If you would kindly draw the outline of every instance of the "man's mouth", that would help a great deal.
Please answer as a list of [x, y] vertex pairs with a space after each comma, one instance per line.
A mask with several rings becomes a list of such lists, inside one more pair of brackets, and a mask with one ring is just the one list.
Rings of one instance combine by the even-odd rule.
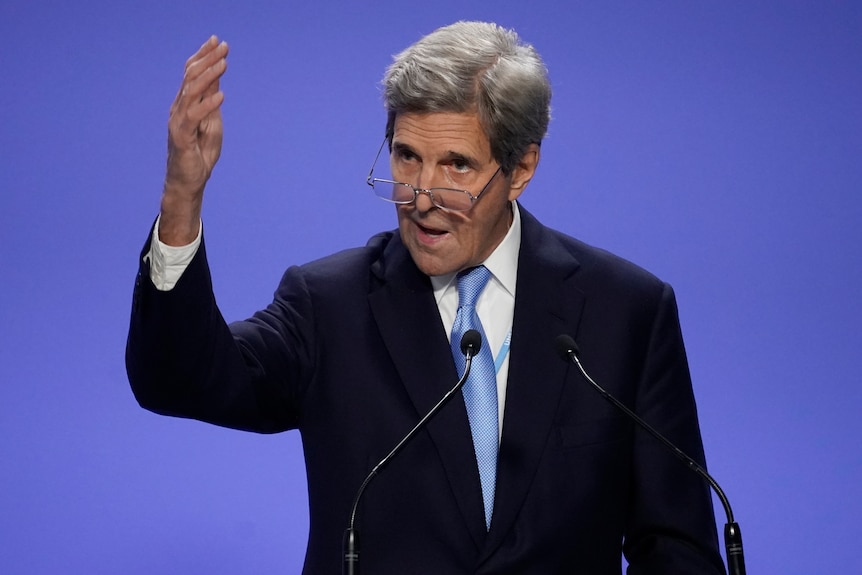
[[442, 229], [425, 226], [414, 220], [413, 224], [416, 224], [416, 231], [417, 229], [416, 239], [429, 247], [436, 244], [444, 239], [449, 233], [448, 231]]
[[429, 227], [417, 223], [418, 230], [424, 234], [433, 237], [439, 237], [445, 235], [447, 231]]

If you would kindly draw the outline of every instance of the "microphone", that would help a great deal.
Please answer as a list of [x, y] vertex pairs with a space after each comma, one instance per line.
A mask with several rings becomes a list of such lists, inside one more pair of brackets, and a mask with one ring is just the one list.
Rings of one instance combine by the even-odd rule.
[[460, 344], [460, 351], [466, 356], [466, 361], [464, 373], [454, 386], [431, 409], [370, 472], [361, 485], [355, 497], [351, 512], [349, 526], [343, 536], [343, 575], [360, 575], [359, 563], [360, 553], [359, 535], [358, 531], [354, 526], [359, 504], [366, 489], [372, 480], [393, 458], [448, 402], [463, 386], [469, 376], [472, 360], [478, 353], [481, 347], [482, 339], [478, 331], [469, 329], [462, 337]]
[[566, 361], [572, 361], [577, 367], [583, 377], [600, 395], [625, 414], [638, 425], [663, 444], [692, 470], [706, 480], [720, 500], [725, 511], [727, 519], [724, 532], [725, 548], [729, 575], [745, 575], [745, 569], [741, 533], [738, 525], [734, 520], [730, 504], [723, 491], [714, 478], [699, 464], [657, 431], [592, 379], [582, 366], [579, 356], [579, 349], [573, 338], [566, 334], [561, 334], [556, 339], [556, 344], [561, 357]]

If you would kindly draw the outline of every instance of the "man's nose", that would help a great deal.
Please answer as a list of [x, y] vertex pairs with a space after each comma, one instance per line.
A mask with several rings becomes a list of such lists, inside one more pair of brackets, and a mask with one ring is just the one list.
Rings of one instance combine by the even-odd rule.
[[433, 203], [431, 197], [431, 192], [426, 190], [417, 188], [415, 201], [416, 209], [422, 212], [426, 212], [436, 207]]
[[414, 184], [416, 192], [416, 197], [415, 202], [417, 210], [422, 212], [426, 212], [436, 207], [432, 200], [432, 193], [426, 190], [433, 187], [435, 180], [439, 178], [436, 168], [432, 163], [424, 163], [419, 173], [419, 178]]
[[445, 168], [427, 162], [422, 164], [421, 168], [417, 173], [416, 181], [412, 182], [415, 187], [420, 190], [426, 190], [442, 184], [446, 180]]

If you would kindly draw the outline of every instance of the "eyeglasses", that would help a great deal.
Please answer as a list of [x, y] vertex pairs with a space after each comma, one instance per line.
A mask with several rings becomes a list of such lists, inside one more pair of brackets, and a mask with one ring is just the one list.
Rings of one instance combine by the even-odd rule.
[[387, 144], [388, 138], [384, 138], [367, 178], [366, 182], [378, 197], [386, 201], [400, 205], [408, 205], [416, 201], [419, 194], [426, 194], [436, 207], [449, 211], [469, 211], [472, 207], [474, 202], [479, 199], [501, 170], [500, 166], [477, 195], [473, 195], [467, 190], [454, 188], [438, 187], [423, 189], [407, 183], [397, 181], [393, 179], [374, 178], [373, 175], [376, 164], [382, 151]]

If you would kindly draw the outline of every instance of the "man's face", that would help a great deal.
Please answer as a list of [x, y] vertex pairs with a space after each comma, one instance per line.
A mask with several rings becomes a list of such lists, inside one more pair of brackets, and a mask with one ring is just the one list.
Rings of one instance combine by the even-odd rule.
[[[419, 194], [414, 204], [397, 206], [400, 234], [416, 265], [427, 275], [443, 275], [478, 265], [486, 259], [506, 235], [512, 219], [511, 202], [518, 197], [531, 176], [538, 158], [538, 147], [527, 155], [536, 160], [525, 169], [523, 161], [509, 177], [498, 173], [468, 212], [448, 211], [434, 206], [427, 194]], [[476, 114], [436, 112], [432, 113], [401, 113], [395, 118], [392, 145], [391, 163], [394, 176], [405, 163], [410, 163], [410, 181], [404, 181], [422, 189], [435, 187], [462, 188], [476, 196], [492, 177], [499, 166], [492, 156], [489, 143]], [[458, 182], [472, 182], [471, 186], [458, 186]]]

